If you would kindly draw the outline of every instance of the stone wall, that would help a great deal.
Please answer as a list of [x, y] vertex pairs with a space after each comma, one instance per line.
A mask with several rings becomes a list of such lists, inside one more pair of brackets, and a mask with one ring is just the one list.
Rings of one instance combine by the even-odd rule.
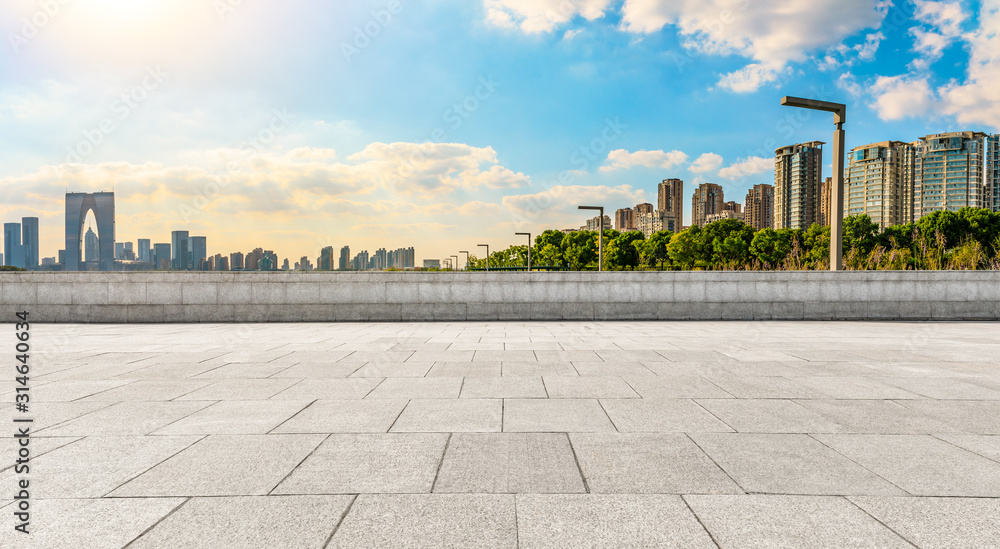
[[36, 322], [95, 323], [370, 321], [632, 320], [1000, 320], [1000, 271], [909, 272], [770, 272], [456, 273], [319, 273], [0, 273], [0, 304], [12, 317], [14, 310], [28, 310]]

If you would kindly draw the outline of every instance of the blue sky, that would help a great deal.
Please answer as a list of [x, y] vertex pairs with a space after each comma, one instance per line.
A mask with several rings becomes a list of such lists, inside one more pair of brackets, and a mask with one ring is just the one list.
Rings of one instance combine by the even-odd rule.
[[849, 103], [848, 146], [961, 130], [1000, 131], [1000, 0], [979, 2], [836, 0], [671, 0], [367, 0], [354, 2], [225, 0], [12, 0], [0, 8], [0, 125], [0, 215], [7, 223], [32, 214], [42, 217], [42, 254], [53, 257], [61, 246], [64, 191], [117, 191], [119, 240], [167, 242], [172, 229], [207, 235], [211, 254], [272, 248], [283, 257], [317, 256], [321, 247], [350, 245], [353, 250], [416, 246], [418, 259], [445, 257], [484, 241], [500, 246], [519, 241], [512, 233], [582, 225], [578, 203], [604, 204], [609, 210], [655, 200], [656, 183], [665, 178], [682, 178], [689, 197], [699, 182], [722, 183], [727, 199], [742, 202], [750, 185], [772, 182], [774, 147], [830, 138], [833, 123], [825, 116], [779, 107], [782, 95], [808, 96]]

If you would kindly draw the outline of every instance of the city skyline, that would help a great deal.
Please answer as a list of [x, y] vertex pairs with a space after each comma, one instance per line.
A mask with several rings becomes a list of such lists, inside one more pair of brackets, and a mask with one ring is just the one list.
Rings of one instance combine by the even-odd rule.
[[[178, 226], [212, 238], [220, 250], [275, 249], [290, 258], [318, 258], [323, 248], [349, 242], [358, 250], [421, 244], [419, 259], [444, 258], [481, 240], [502, 247], [518, 241], [513, 232], [580, 226], [588, 219], [574, 209], [578, 203], [604, 204], [607, 213], [657, 201], [657, 185], [667, 177], [685, 181], [683, 225], [691, 224], [690, 192], [706, 182], [721, 185], [726, 196], [740, 201], [754, 185], [772, 184], [775, 148], [829, 138], [827, 118], [782, 110], [777, 99], [789, 93], [849, 103], [848, 149], [889, 140], [911, 142], [919, 136], [954, 131], [1000, 132], [1000, 99], [988, 88], [1000, 72], [994, 58], [998, 39], [986, 31], [999, 25], [998, 2], [820, 2], [801, 7], [780, 0], [748, 11], [731, 2], [686, 3], [639, 0], [433, 2], [429, 3], [359, 2], [347, 6], [297, 0], [280, 6], [157, 0], [139, 3], [96, 1], [64, 6], [29, 38], [24, 28], [40, 8], [33, 2], [5, 7], [0, 19], [12, 55], [0, 56], [0, 146], [1, 216], [5, 222], [39, 217], [42, 256], [52, 257], [61, 246], [62, 193], [118, 191], [117, 233], [124, 238], [163, 242]], [[449, 32], [420, 33], [425, 27]]]

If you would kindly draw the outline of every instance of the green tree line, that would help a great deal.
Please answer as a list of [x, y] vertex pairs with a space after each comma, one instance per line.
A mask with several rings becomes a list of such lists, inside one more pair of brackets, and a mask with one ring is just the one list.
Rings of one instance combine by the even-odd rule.
[[[642, 232], [604, 231], [605, 270], [829, 270], [830, 230], [828, 226], [814, 225], [807, 229], [755, 229], [738, 220], [720, 220], [702, 227], [693, 226], [679, 233], [662, 231], [645, 238]], [[983, 209], [966, 208], [956, 212], [936, 212], [912, 223], [887, 227], [883, 230], [866, 215], [847, 217], [844, 222], [844, 267], [853, 270], [957, 270], [1000, 269], [1000, 214]], [[533, 266], [545, 266], [574, 271], [598, 270], [598, 233], [593, 231], [564, 232], [548, 230], [536, 237], [531, 250]], [[525, 267], [529, 246], [521, 245], [494, 252], [488, 258], [490, 268]], [[469, 263], [474, 268], [486, 268], [487, 259], [472, 256]]]

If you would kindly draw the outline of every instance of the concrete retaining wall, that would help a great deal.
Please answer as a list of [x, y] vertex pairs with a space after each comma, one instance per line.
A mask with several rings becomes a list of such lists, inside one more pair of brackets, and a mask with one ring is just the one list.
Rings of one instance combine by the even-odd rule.
[[3, 311], [28, 310], [35, 322], [94, 323], [371, 321], [609, 320], [995, 320], [1000, 319], [1000, 271], [965, 272], [735, 272], [488, 273], [0, 273], [0, 303]]

